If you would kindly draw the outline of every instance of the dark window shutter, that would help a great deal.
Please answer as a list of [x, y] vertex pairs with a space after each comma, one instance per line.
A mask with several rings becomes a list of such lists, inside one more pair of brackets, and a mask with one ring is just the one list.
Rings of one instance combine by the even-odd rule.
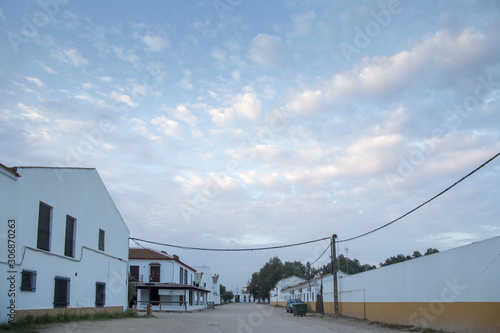
[[105, 304], [105, 291], [106, 287], [105, 283], [96, 282], [96, 307], [103, 307]]
[[50, 224], [52, 207], [40, 202], [39, 210], [38, 233], [37, 244], [37, 248], [48, 251], [50, 251]]
[[70, 280], [66, 278], [55, 278], [54, 301], [54, 307], [57, 308], [64, 308], [68, 307], [69, 303], [69, 286]]
[[67, 215], [66, 220], [66, 225], [65, 246], [65, 256], [72, 257], [74, 257], [74, 239], [75, 225], [76, 219], [72, 218], [72, 217]]
[[99, 229], [99, 236], [98, 249], [101, 251], [105, 251], [105, 231], [101, 229]]

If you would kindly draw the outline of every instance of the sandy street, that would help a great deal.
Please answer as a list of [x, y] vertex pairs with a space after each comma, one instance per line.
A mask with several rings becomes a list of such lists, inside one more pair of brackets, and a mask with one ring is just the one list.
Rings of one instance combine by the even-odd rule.
[[311, 314], [304, 317], [295, 317], [283, 308], [259, 304], [252, 304], [236, 303], [216, 307], [214, 310], [210, 309], [189, 313], [155, 312], [153, 318], [139, 317], [141, 318], [98, 321], [90, 321], [53, 325], [42, 328], [40, 332], [48, 333], [109, 332], [123, 333], [130, 332], [200, 332], [207, 333], [224, 332], [231, 333], [278, 332], [296, 333], [311, 332], [321, 333], [325, 332], [356, 333], [372, 332], [379, 333], [395, 333], [397, 330], [382, 327], [378, 324], [352, 319], [341, 318], [337, 319], [329, 316], [322, 317], [317, 314]]

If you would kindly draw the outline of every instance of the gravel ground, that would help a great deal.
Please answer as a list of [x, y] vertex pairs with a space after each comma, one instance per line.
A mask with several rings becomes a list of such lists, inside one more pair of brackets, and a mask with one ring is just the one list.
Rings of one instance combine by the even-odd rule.
[[321, 333], [328, 332], [351, 333], [394, 333], [404, 331], [384, 327], [378, 324], [360, 320], [345, 318], [335, 318], [331, 316], [322, 316], [318, 314], [309, 314], [305, 317], [299, 316], [295, 317], [291, 314], [286, 312], [284, 308], [260, 304], [233, 303], [226, 305], [218, 306], [214, 309], [186, 313], [164, 312], [154, 312], [152, 317], [142, 316], [138, 318], [97, 321], [87, 321], [47, 326], [41, 329], [40, 332], [47, 333], [110, 332], [124, 333], [129, 332], [199, 332], [207, 333], [224, 332], [233, 333], [276, 332], [298, 333], [309, 332]]

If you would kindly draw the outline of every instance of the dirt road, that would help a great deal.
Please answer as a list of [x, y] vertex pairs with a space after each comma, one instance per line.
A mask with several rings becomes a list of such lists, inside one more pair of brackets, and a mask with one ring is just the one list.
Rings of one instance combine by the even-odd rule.
[[327, 332], [350, 333], [395, 333], [400, 331], [393, 329], [385, 328], [377, 324], [359, 320], [342, 318], [336, 319], [329, 316], [321, 316], [317, 314], [311, 314], [304, 317], [296, 316], [286, 312], [284, 308], [259, 304], [235, 303], [216, 307], [214, 310], [210, 309], [189, 313], [175, 313], [155, 312], [152, 318], [141, 317], [137, 318], [100, 321], [89, 321], [54, 325], [43, 328], [40, 332], [47, 333], [112, 332], [120, 333], [133, 332], [186, 332], [217, 333], [221, 332], [236, 333], [276, 332], [299, 333], [309, 332], [322, 333]]

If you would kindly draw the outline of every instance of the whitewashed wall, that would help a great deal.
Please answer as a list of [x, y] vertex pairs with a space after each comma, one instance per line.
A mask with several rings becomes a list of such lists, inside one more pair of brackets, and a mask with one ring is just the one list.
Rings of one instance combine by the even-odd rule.
[[[95, 282], [106, 282], [106, 306], [127, 306], [127, 268], [129, 231], [109, 194], [95, 169], [18, 168], [18, 173], [22, 176], [15, 180], [4, 173], [0, 173], [0, 232], [1, 238], [0, 248], [1, 290], [7, 289], [5, 276], [10, 269], [5, 264], [8, 258], [6, 239], [8, 218], [16, 219], [16, 308], [20, 310], [53, 308], [54, 288], [54, 277], [59, 276], [70, 278], [70, 307], [95, 307]], [[37, 237], [39, 206], [40, 201], [52, 207], [52, 221], [50, 241], [50, 251], [37, 250]], [[75, 257], [69, 258], [64, 256], [66, 215], [76, 218]], [[20, 292], [22, 269], [37, 271], [36, 292]], [[10, 301], [6, 293], [1, 292], [0, 320], [5, 320], [5, 303]], [[105, 252], [98, 251], [99, 228], [105, 230]]]
[[[340, 309], [344, 314], [372, 320], [461, 332], [500, 332], [500, 318], [496, 314], [500, 313], [500, 236], [491, 239], [392, 265], [338, 279]], [[331, 275], [323, 280], [328, 312], [333, 312], [333, 281]]]
[[194, 266], [193, 268], [199, 273], [203, 273], [202, 280], [200, 287], [210, 291], [208, 295], [208, 302], [214, 302], [214, 304], [220, 304], [220, 283], [218, 279], [217, 283], [213, 283], [213, 276], [210, 267], [206, 266]]

